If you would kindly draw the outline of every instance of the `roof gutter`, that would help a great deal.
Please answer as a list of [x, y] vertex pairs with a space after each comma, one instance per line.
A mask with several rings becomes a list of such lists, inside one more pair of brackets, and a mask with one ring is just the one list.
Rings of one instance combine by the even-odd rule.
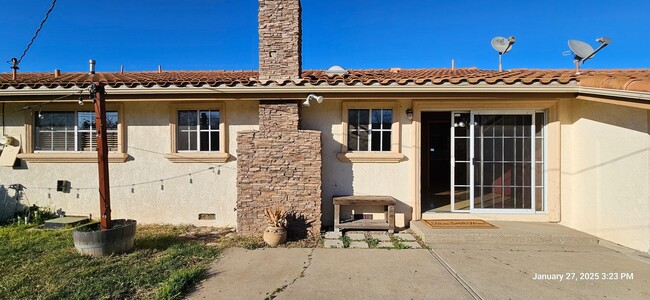
[[[332, 86], [328, 85], [288, 86], [245, 86], [223, 87], [155, 87], [115, 88], [105, 87], [108, 95], [136, 95], [140, 94], [155, 95], [174, 94], [197, 95], [222, 94], [220, 95], [235, 94], [265, 95], [274, 94], [290, 94], [321, 93], [346, 93], [350, 94], [359, 93], [391, 93], [395, 94], [406, 93], [531, 93], [547, 94], [568, 93], [597, 97], [610, 97], [639, 102], [650, 101], [650, 93], [646, 92], [629, 91], [599, 88], [583, 87], [576, 85], [559, 85], [535, 84], [529, 85], [463, 84], [419, 85], [414, 84], [410, 85], [393, 85], [389, 86], [379, 85], [350, 85]], [[29, 89], [25, 88], [21, 89], [8, 88], [0, 91], [0, 98], [15, 96], [41, 96], [64, 95], [76, 93], [83, 89], [75, 87], [73, 88], [59, 88], [49, 89], [45, 88]]]
[[[327, 85], [289, 86], [245, 86], [223, 87], [154, 87], [116, 88], [106, 87], [107, 93], [117, 95], [152, 94], [276, 94], [291, 94], [316, 93], [320, 92], [325, 93], [416, 93], [420, 92], [433, 93], [502, 93], [506, 92], [527, 93], [577, 93], [577, 86], [571, 85], [559, 85], [555, 86], [539, 84], [527, 85], [500, 85], [450, 84], [443, 84], [441, 85], [394, 85], [390, 86], [378, 85], [351, 85], [331, 86]], [[43, 88], [31, 89], [24, 88], [20, 89], [8, 88], [0, 91], [0, 97], [8, 96], [64, 95], [78, 92], [83, 89], [75, 87], [66, 89], [62, 88], [47, 89]]]

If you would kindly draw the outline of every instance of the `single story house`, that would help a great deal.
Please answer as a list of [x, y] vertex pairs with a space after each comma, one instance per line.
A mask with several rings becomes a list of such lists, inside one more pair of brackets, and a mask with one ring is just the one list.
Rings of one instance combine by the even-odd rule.
[[[142, 223], [165, 223], [236, 227], [240, 232], [253, 233], [264, 228], [263, 208], [278, 205], [292, 210], [292, 223], [313, 234], [333, 225], [333, 195], [387, 195], [396, 198], [397, 227], [407, 227], [412, 220], [445, 218], [555, 222], [645, 252], [650, 252], [650, 69], [628, 70], [539, 70], [418, 69], [348, 70], [339, 67], [305, 71], [301, 67], [300, 1], [259, 0], [260, 70], [240, 71], [177, 71], [94, 73], [36, 73], [0, 74], [1, 134], [15, 137], [20, 148], [15, 167], [0, 167], [0, 183], [10, 198], [14, 194], [6, 187], [17, 182], [25, 186], [30, 203], [75, 215], [99, 214], [93, 108], [87, 99], [87, 88], [93, 83], [106, 85], [109, 130], [110, 172], [113, 217], [133, 218]], [[384, 214], [369, 207], [354, 207], [343, 214], [381, 218]], [[57, 192], [57, 179], [70, 181], [70, 192]], [[310, 94], [324, 97], [322, 102], [303, 103]], [[79, 95], [85, 99], [86, 105], [79, 105]]]

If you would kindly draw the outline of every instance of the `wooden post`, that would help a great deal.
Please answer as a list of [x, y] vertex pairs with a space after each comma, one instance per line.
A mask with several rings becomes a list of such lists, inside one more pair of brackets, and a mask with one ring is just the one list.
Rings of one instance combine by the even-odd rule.
[[96, 116], [95, 120], [97, 134], [96, 139], [98, 158], [99, 187], [100, 201], [100, 208], [101, 226], [102, 230], [111, 229], [112, 227], [111, 217], [110, 198], [109, 172], [108, 157], [108, 151], [106, 127], [105, 88], [103, 84], [95, 83], [94, 88], [95, 105], [94, 106]]

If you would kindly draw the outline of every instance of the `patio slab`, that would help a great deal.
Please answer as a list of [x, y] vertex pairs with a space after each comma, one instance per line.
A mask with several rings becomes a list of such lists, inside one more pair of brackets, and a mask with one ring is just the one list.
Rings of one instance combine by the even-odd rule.
[[398, 233], [393, 236], [396, 237], [402, 240], [403, 241], [413, 242], [417, 240], [416, 239], [412, 234], [406, 233]]
[[365, 240], [366, 237], [365, 236], [363, 233], [346, 233], [345, 235], [350, 238], [350, 240], [356, 241]]
[[342, 236], [342, 234], [341, 232], [337, 232], [329, 231], [330, 232], [326, 232], [324, 237], [327, 239], [337, 239]]
[[342, 241], [337, 239], [335, 240], [331, 239], [327, 239], [323, 241], [324, 243], [324, 248], [343, 248], [344, 246]]
[[350, 243], [349, 248], [355, 248], [364, 249], [368, 249], [369, 247], [369, 246], [367, 242], [359, 241], [354, 241]]
[[378, 239], [378, 240], [382, 242], [386, 242], [391, 240], [389, 235], [386, 233], [374, 233], [374, 232], [370, 234], [372, 238]]
[[446, 264], [480, 296], [485, 299], [516, 299], [526, 295], [535, 299], [561, 299], [565, 298], [582, 299], [610, 298], [631, 299], [650, 299], [650, 259], [644, 259], [641, 254], [634, 257], [627, 252], [601, 246], [595, 237], [557, 224], [514, 222], [491, 222], [500, 227], [496, 230], [446, 229], [436, 229], [433, 233], [426, 231], [426, 242], [431, 248], [433, 254]]

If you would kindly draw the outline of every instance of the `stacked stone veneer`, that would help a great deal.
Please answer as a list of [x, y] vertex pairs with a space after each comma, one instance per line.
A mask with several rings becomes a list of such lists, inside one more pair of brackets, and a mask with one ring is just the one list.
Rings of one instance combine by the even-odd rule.
[[301, 73], [301, 8], [299, 0], [259, 0], [258, 26], [259, 40], [259, 80], [282, 80], [299, 78]]
[[319, 234], [321, 226], [321, 135], [320, 131], [299, 130], [299, 107], [297, 102], [260, 101], [259, 110], [259, 130], [239, 132], [237, 138], [238, 147], [237, 152], [237, 230], [245, 234], [259, 234], [268, 226], [264, 214], [264, 209], [268, 207], [282, 207], [292, 213], [288, 221], [288, 232], [290, 236], [304, 237], [310, 234]]

